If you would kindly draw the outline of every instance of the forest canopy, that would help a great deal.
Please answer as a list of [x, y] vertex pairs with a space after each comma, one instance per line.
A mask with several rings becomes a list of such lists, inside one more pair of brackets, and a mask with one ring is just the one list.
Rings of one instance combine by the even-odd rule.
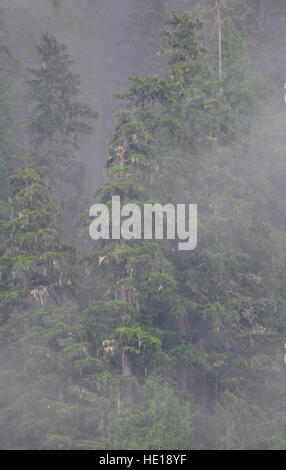
[[[146, 449], [158, 450], [179, 449], [286, 449], [286, 372], [285, 357], [286, 319], [285, 93], [284, 46], [286, 8], [283, 0], [150, 0], [86, 1], [81, 7], [76, 0], [5, 2], [1, 11], [0, 50], [0, 448], [45, 450]], [[198, 205], [198, 243], [194, 250], [178, 250], [178, 240], [108, 237], [91, 241], [89, 209], [94, 204], [103, 204], [111, 211], [114, 197], [120, 197], [121, 205], [132, 204], [141, 209], [148, 204]]]

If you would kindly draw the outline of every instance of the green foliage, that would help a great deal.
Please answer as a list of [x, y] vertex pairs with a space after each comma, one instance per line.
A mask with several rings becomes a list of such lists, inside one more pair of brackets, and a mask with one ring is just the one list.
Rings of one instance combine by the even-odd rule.
[[37, 48], [38, 59], [42, 65], [37, 69], [30, 69], [32, 78], [28, 83], [30, 87], [30, 92], [28, 98], [32, 105], [31, 115], [31, 130], [39, 144], [46, 141], [50, 144], [59, 138], [63, 144], [68, 143], [72, 145], [76, 145], [78, 136], [82, 134], [87, 134], [91, 132], [92, 128], [87, 121], [98, 116], [88, 105], [77, 102], [81, 80], [79, 74], [74, 74], [69, 70], [72, 63], [66, 49], [66, 46], [58, 42], [55, 36], [45, 32], [42, 42]]
[[12, 140], [11, 124], [12, 112], [13, 111], [12, 88], [9, 72], [10, 72], [9, 67], [13, 62], [13, 58], [7, 46], [0, 42], [0, 220], [7, 217], [5, 204], [7, 200], [7, 185], [6, 187], [8, 163], [13, 156], [15, 151], [15, 147]]
[[[10, 294], [9, 287], [13, 286], [23, 290], [23, 302], [26, 306], [35, 302], [43, 305], [51, 300], [64, 293], [64, 290], [72, 292], [75, 285], [72, 274], [67, 271], [67, 266], [74, 260], [75, 254], [74, 248], [64, 243], [54, 225], [54, 211], [56, 207], [51, 200], [49, 184], [41, 178], [34, 167], [26, 165], [25, 167], [15, 171], [9, 178], [10, 195], [9, 199], [10, 215], [10, 221], [0, 224], [6, 239], [1, 248], [2, 262], [1, 276], [5, 298], [5, 318], [20, 299]], [[7, 299], [11, 299], [11, 306], [7, 304]]]
[[[214, 1], [198, 2], [185, 2], [192, 12], [182, 14], [172, 13], [167, 20], [155, 66], [156, 74], [131, 77], [128, 90], [119, 97], [126, 106], [117, 112], [114, 132], [110, 140], [103, 186], [97, 190], [96, 198], [110, 207], [112, 195], [120, 195], [123, 203], [199, 203], [199, 245], [194, 252], [179, 252], [173, 241], [131, 240], [100, 240], [79, 262], [75, 248], [64, 241], [70, 226], [65, 226], [64, 238], [57, 227], [58, 208], [52, 201], [50, 179], [60, 167], [70, 175], [67, 157], [73, 157], [79, 136], [90, 132], [89, 119], [95, 116], [89, 107], [78, 102], [80, 77], [70, 71], [71, 62], [66, 50], [52, 35], [46, 34], [37, 50], [41, 68], [32, 69], [30, 83], [31, 129], [39, 147], [32, 158], [38, 158], [39, 168], [30, 163], [6, 176], [6, 162], [11, 156], [8, 123], [5, 117], [10, 105], [8, 81], [0, 82], [0, 173], [9, 187], [9, 220], [1, 221], [0, 276], [0, 439], [4, 449], [270, 449], [285, 448], [285, 378], [284, 349], [286, 325], [286, 258], [285, 165], [282, 117], [275, 108], [268, 112], [267, 127], [256, 119], [268, 75], [261, 76], [253, 55], [255, 43], [260, 36], [262, 52], [268, 55], [260, 31], [266, 16], [274, 12], [270, 3], [239, 0], [226, 0], [222, 6], [222, 82], [218, 74], [218, 53], [217, 6]], [[135, 9], [142, 19], [156, 12], [153, 25], [160, 22], [164, 2], [149, 0]], [[205, 24], [190, 15], [199, 9]]]

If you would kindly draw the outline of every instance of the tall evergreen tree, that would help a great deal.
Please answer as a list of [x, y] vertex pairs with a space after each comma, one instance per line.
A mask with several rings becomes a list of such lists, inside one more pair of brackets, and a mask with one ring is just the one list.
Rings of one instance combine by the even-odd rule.
[[[274, 108], [267, 116], [267, 125], [252, 124], [253, 111], [263, 95], [264, 83], [254, 71], [256, 60], [252, 56], [255, 41], [260, 37], [263, 54], [265, 37], [260, 34], [277, 5], [282, 12], [282, 2], [232, 0], [199, 2], [190, 0], [176, 2], [181, 8], [184, 3], [193, 13], [199, 6], [206, 25], [187, 14], [171, 13], [162, 35], [163, 71], [153, 75], [132, 77], [128, 91], [121, 97], [127, 106], [117, 113], [114, 133], [110, 141], [104, 184], [97, 192], [96, 199], [111, 208], [112, 195], [120, 195], [122, 203], [199, 203], [199, 244], [194, 252], [179, 252], [173, 241], [136, 240], [131, 219], [122, 221], [130, 231], [130, 240], [100, 240], [78, 266], [74, 248], [65, 244], [55, 223], [56, 209], [47, 175], [52, 176], [59, 167], [66, 170], [68, 149], [74, 152], [80, 134], [89, 130], [87, 108], [77, 105], [79, 79], [72, 74], [65, 48], [48, 34], [39, 49], [41, 68], [33, 71], [31, 84], [33, 111], [31, 126], [37, 141], [33, 153], [41, 164], [39, 169], [29, 163], [11, 174], [9, 200], [10, 219], [1, 224], [0, 279], [0, 437], [3, 448], [70, 449], [188, 449], [192, 448], [245, 449], [266, 449], [285, 448], [285, 368], [283, 347], [285, 342], [286, 220], [284, 183], [285, 170], [283, 120]], [[142, 14], [158, 7], [150, 0], [141, 9]], [[218, 35], [217, 10], [220, 5], [221, 42]]]
[[[168, 46], [162, 51], [168, 55], [168, 73], [156, 76], [131, 78], [131, 88], [124, 96], [137, 119], [160, 144], [157, 162], [161, 172], [153, 173], [150, 188], [151, 194], [177, 201], [195, 200], [200, 203], [200, 248], [194, 253], [181, 255], [166, 248], [165, 255], [169, 261], [168, 276], [175, 281], [171, 288], [172, 302], [163, 292], [160, 299], [165, 325], [160, 324], [157, 303], [153, 312], [157, 311], [155, 325], [158, 329], [158, 336], [163, 338], [163, 351], [168, 354], [169, 362], [168, 374], [192, 393], [198, 406], [202, 405], [205, 411], [198, 415], [198, 425], [204, 435], [199, 437], [213, 446], [263, 448], [268, 430], [277, 428], [275, 442], [283, 445], [282, 428], [278, 421], [279, 412], [274, 403], [282, 401], [283, 369], [281, 363], [281, 345], [284, 328], [284, 303], [277, 278], [284, 279], [284, 258], [279, 260], [271, 252], [259, 264], [257, 256], [267, 245], [285, 243], [285, 237], [267, 222], [265, 223], [251, 185], [239, 178], [240, 170], [227, 161], [228, 154], [234, 161], [241, 151], [236, 142], [245, 138], [245, 121], [251, 114], [255, 91], [254, 80], [249, 62], [243, 58], [242, 46], [232, 23], [225, 23], [223, 52], [225, 85], [221, 95], [216, 67], [211, 68], [218, 51], [210, 48], [209, 57], [204, 58], [198, 35], [201, 25], [186, 14], [180, 17], [173, 12], [167, 23], [168, 27], [163, 34]], [[104, 202], [108, 202], [114, 192], [128, 188], [129, 200], [134, 200], [135, 195], [142, 203], [144, 195], [135, 192], [130, 180], [127, 187], [122, 176], [126, 157], [128, 169], [130, 151], [126, 134], [127, 122], [123, 121], [124, 127], [117, 126], [116, 137], [120, 146], [107, 162], [113, 170], [112, 175], [122, 175], [116, 182], [103, 187]], [[245, 422], [247, 433], [252, 433], [254, 418], [258, 413], [260, 430], [250, 441], [240, 440], [235, 429], [231, 432], [225, 423], [232, 421], [236, 408], [241, 410], [241, 422]], [[136, 336], [132, 330], [119, 328], [119, 337], [105, 344], [112, 351], [122, 344], [131, 351], [136, 352]], [[98, 258], [102, 268], [108, 257], [103, 249]], [[220, 435], [220, 439], [214, 443], [207, 428]], [[136, 289], [145, 288], [142, 273]], [[144, 299], [139, 297], [139, 311], [145, 308]], [[248, 400], [249, 389], [256, 397], [256, 401]], [[119, 274], [113, 269], [113, 284]], [[270, 382], [273, 391], [267, 397]], [[135, 173], [128, 171], [131, 182]], [[252, 367], [258, 360], [260, 364], [257, 369]], [[239, 93], [246, 98], [239, 101]], [[236, 99], [241, 106], [237, 111]], [[130, 251], [129, 244], [123, 248]], [[272, 373], [274, 366], [278, 375]], [[159, 297], [151, 295], [152, 300]], [[135, 155], [130, 162], [136, 161]], [[265, 351], [266, 337], [268, 346]]]
[[9, 75], [11, 63], [13, 59], [7, 46], [0, 41], [0, 219], [7, 216], [5, 205], [7, 201], [7, 187], [6, 183], [8, 164], [15, 152], [15, 147], [12, 140], [11, 134], [12, 124], [11, 126], [12, 118], [12, 90], [11, 82]]
[[48, 144], [48, 146], [58, 142], [64, 145], [69, 145], [69, 150], [77, 146], [79, 136], [88, 134], [93, 130], [88, 121], [94, 119], [97, 115], [89, 106], [78, 101], [81, 79], [79, 75], [73, 73], [70, 69], [72, 62], [68, 53], [65, 45], [59, 43], [54, 35], [45, 32], [42, 42], [37, 48], [37, 53], [41, 68], [29, 69], [32, 77], [28, 82], [30, 88], [30, 92], [28, 98], [32, 106], [30, 118], [30, 125], [37, 144]]
[[39, 67], [30, 69], [31, 78], [28, 82], [30, 91], [26, 98], [31, 107], [29, 118], [30, 123], [29, 129], [33, 138], [33, 152], [34, 158], [41, 166], [45, 167], [53, 186], [55, 198], [62, 209], [63, 225], [71, 240], [74, 230], [74, 223], [82, 207], [82, 201], [85, 194], [82, 185], [82, 179], [84, 171], [83, 163], [78, 160], [79, 141], [81, 136], [89, 135], [92, 131], [91, 122], [97, 117], [97, 113], [88, 106], [80, 101], [80, 90], [81, 76], [72, 72], [71, 68], [72, 62], [64, 44], [59, 43], [54, 35], [44, 33], [42, 42], [37, 48]]
[[74, 250], [71, 246], [65, 245], [56, 229], [53, 222], [57, 207], [52, 203], [50, 195], [50, 188], [33, 167], [28, 164], [15, 172], [9, 178], [9, 198], [10, 220], [1, 224], [1, 230], [5, 240], [1, 247], [1, 276], [3, 289], [1, 294], [2, 314], [5, 318], [20, 305], [28, 307], [34, 304], [56, 304], [64, 299], [64, 291], [69, 296], [72, 292], [72, 286], [73, 282], [70, 274], [65, 268], [65, 263], [74, 256]]

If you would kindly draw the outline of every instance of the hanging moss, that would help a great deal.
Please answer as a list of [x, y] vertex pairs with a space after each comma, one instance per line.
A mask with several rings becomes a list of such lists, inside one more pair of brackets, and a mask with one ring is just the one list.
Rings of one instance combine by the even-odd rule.
[[[27, 165], [10, 176], [9, 183], [11, 192], [9, 202], [11, 218], [8, 222], [3, 223], [3, 229], [7, 239], [1, 247], [2, 257], [2, 266], [1, 271], [2, 281], [8, 286], [14, 285], [18, 288], [25, 287], [25, 304], [30, 297], [31, 305], [35, 302], [43, 305], [47, 302], [56, 302], [63, 295], [65, 299], [69, 290], [71, 296], [76, 285], [74, 277], [67, 268], [75, 260], [75, 249], [64, 243], [55, 226], [54, 220], [55, 216], [53, 212], [56, 207], [51, 200], [49, 183], [43, 180], [34, 168]], [[5, 301], [6, 309], [10, 294], [5, 294]], [[16, 296], [12, 295], [11, 298], [14, 302]], [[60, 290], [65, 290], [61, 295]], [[29, 208], [25, 207], [27, 203]]]

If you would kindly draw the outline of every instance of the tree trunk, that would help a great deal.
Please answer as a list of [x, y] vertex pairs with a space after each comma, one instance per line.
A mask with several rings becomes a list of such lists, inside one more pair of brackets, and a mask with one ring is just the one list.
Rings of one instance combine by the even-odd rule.
[[262, 29], [264, 25], [266, 15], [265, 4], [264, 0], [259, 0], [258, 3], [258, 12], [257, 10], [258, 26], [261, 30]]
[[[132, 362], [131, 358], [130, 353], [129, 351], [124, 350], [122, 356], [122, 372], [123, 376], [127, 377], [131, 377], [133, 375], [132, 368]], [[128, 383], [123, 392], [123, 393], [126, 398], [132, 396], [133, 392], [133, 387], [132, 383]]]
[[122, 356], [122, 372], [123, 376], [125, 376], [129, 377], [133, 375], [132, 372], [132, 363], [129, 351], [124, 350]]
[[[124, 349], [122, 355], [122, 375], [125, 377], [129, 377], [133, 376], [132, 365], [132, 359], [129, 351], [128, 351]], [[128, 288], [124, 285], [122, 285], [120, 289], [120, 297], [121, 301], [127, 303], [128, 301]], [[129, 383], [123, 393], [126, 397], [132, 395], [132, 385], [133, 384]], [[124, 245], [125, 244], [124, 240], [120, 240], [120, 245]]]
[[123, 285], [121, 287], [121, 296], [120, 294], [121, 301], [127, 303], [128, 301], [128, 294], [127, 287]]
[[120, 416], [121, 413], [121, 396], [120, 391], [118, 391], [117, 400], [117, 411]]
[[218, 32], [218, 41], [219, 61], [219, 92], [221, 96], [223, 92], [222, 83], [222, 36], [222, 32], [221, 13], [221, 7], [222, 5], [221, 0], [217, 0], [216, 5], [217, 3], [217, 12]]

